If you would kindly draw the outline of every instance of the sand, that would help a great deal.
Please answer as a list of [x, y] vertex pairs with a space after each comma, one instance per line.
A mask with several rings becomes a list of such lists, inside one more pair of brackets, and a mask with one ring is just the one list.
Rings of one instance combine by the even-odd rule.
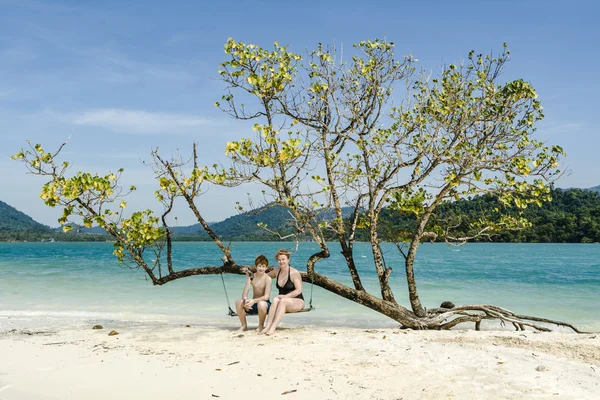
[[[294, 327], [282, 328], [274, 337], [258, 336], [253, 332], [236, 332], [232, 325], [219, 327], [151, 324], [104, 324], [103, 329], [93, 330], [91, 323], [68, 328], [28, 329], [7, 329], [0, 332], [0, 400], [27, 399], [271, 399], [498, 399], [600, 399], [600, 334], [584, 334], [489, 331], [480, 332], [470, 331], [427, 332], [393, 329], [367, 329]], [[109, 336], [111, 330], [119, 331], [119, 335]]]

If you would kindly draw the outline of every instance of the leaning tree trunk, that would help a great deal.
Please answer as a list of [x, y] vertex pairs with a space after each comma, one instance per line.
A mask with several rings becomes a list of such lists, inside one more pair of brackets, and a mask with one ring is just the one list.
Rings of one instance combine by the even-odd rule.
[[383, 300], [369, 293], [351, 288], [320, 274], [315, 273], [312, 277], [302, 272], [303, 281], [310, 282], [333, 293], [367, 307], [384, 315], [400, 323], [403, 328], [441, 330], [449, 329], [461, 323], [473, 322], [478, 331], [483, 320], [499, 320], [502, 324], [510, 323], [518, 330], [525, 330], [526, 326], [541, 331], [552, 331], [538, 322], [567, 327], [578, 333], [583, 333], [571, 324], [563, 322], [536, 317], [521, 315], [494, 305], [475, 305], [455, 306], [446, 301], [443, 307], [426, 310], [425, 315], [420, 316], [400, 305], [392, 302]]
[[[300, 272], [304, 282], [311, 283], [339, 296], [362, 305], [392, 319], [400, 324], [402, 328], [438, 330], [449, 329], [461, 323], [470, 322], [474, 323], [475, 329], [479, 330], [482, 320], [499, 320], [503, 324], [510, 323], [518, 330], [524, 330], [526, 326], [541, 331], [550, 331], [551, 329], [537, 323], [553, 324], [570, 328], [578, 333], [583, 333], [571, 324], [542, 318], [515, 314], [514, 312], [492, 305], [475, 305], [455, 306], [451, 304], [443, 304], [447, 307], [428, 309], [424, 316], [418, 316], [412, 311], [396, 303], [384, 300], [363, 290], [357, 290], [315, 272], [311, 274]], [[196, 275], [207, 275], [224, 273], [233, 274], [243, 274], [252, 267], [228, 263], [222, 265], [188, 269], [174, 272], [159, 278], [155, 277], [151, 281], [156, 285], [163, 285], [174, 280]]]
[[405, 269], [408, 288], [409, 299], [411, 304], [412, 309], [415, 314], [420, 317], [424, 317], [428, 314], [421, 303], [420, 299], [418, 295], [416, 284], [416, 280], [414, 274], [414, 262], [416, 254], [419, 244], [419, 240], [412, 240], [407, 256], [405, 260]]

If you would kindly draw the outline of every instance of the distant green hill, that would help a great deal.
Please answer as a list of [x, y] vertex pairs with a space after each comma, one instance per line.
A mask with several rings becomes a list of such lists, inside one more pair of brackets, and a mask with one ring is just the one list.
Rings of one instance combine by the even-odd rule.
[[587, 190], [594, 191], [600, 193], [600, 185], [593, 187], [587, 189]]
[[[209, 224], [214, 232], [225, 241], [276, 241], [281, 240], [279, 236], [284, 237], [297, 232], [291, 216], [287, 208], [279, 205], [268, 205], [263, 207], [241, 214], [230, 217], [220, 222]], [[173, 228], [175, 238], [182, 240], [185, 238], [199, 240], [210, 240], [208, 235], [199, 224], [188, 226]], [[325, 211], [321, 213], [320, 218], [330, 220], [333, 218], [333, 213], [329, 211]], [[351, 208], [343, 208], [342, 213], [344, 218], [348, 218], [351, 212]], [[267, 230], [257, 225], [260, 223], [266, 225]], [[307, 234], [304, 238], [309, 238]]]
[[[247, 240], [260, 241], [280, 240], [277, 236], [269, 232], [258, 226], [260, 222], [267, 224], [269, 229], [286, 235], [293, 232], [293, 225], [291, 224], [290, 217], [285, 208], [280, 206], [271, 206], [230, 217], [220, 222], [212, 223], [210, 225], [214, 232], [224, 240], [229, 241], [243, 241]], [[200, 224], [185, 226], [175, 226], [171, 228], [175, 240], [211, 240]], [[71, 232], [77, 232], [81, 234], [87, 234], [106, 235], [106, 231], [98, 226], [90, 228], [79, 226], [74, 226]], [[62, 232], [62, 226], [54, 229]]]
[[[553, 189], [553, 202], [545, 203], [542, 208], [530, 207], [525, 210], [525, 216], [534, 224], [531, 228], [517, 231], [505, 232], [494, 237], [493, 241], [504, 242], [600, 242], [600, 185], [586, 190], [578, 189]], [[295, 233], [295, 227], [287, 209], [281, 206], [271, 205], [259, 209], [230, 217], [220, 222], [210, 224], [215, 233], [225, 241], [280, 241], [279, 236], [271, 232], [277, 232], [283, 237]], [[0, 201], [0, 240], [36, 241], [53, 239], [59, 241], [95, 241], [110, 240], [109, 236], [100, 227], [74, 229], [65, 235], [60, 227], [52, 229], [35, 221], [27, 215]], [[440, 209], [441, 213], [455, 213], [463, 217], [463, 225], [477, 220], [479, 213], [499, 207], [498, 201], [488, 196], [480, 196], [469, 200], [462, 200], [446, 205]], [[384, 210], [381, 216], [380, 227], [388, 226], [395, 231], [414, 230], [414, 216], [401, 215], [390, 210]], [[173, 227], [174, 240], [211, 240], [199, 224], [189, 226]], [[358, 230], [356, 239], [368, 241], [368, 231]], [[322, 212], [322, 219], [332, 219], [331, 211]], [[350, 216], [351, 209], [343, 209], [344, 219]], [[459, 226], [456, 232], [458, 236], [466, 235]], [[258, 226], [259, 223], [265, 224], [270, 232]], [[299, 239], [309, 239], [308, 234]], [[505, 210], [510, 214], [515, 211]]]
[[[552, 201], [543, 203], [542, 207], [532, 206], [526, 208], [522, 214], [533, 224], [530, 228], [519, 230], [501, 232], [491, 239], [495, 242], [533, 243], [537, 242], [548, 243], [595, 243], [600, 242], [600, 193], [591, 190], [577, 189], [552, 189]], [[454, 236], [459, 237], [469, 236], [469, 226], [476, 223], [487, 211], [502, 207], [496, 198], [489, 196], [478, 196], [471, 199], [463, 199], [440, 206], [437, 213], [443, 218], [454, 215], [460, 217], [461, 221], [453, 230]], [[388, 225], [391, 232], [413, 231], [415, 227], [415, 218], [411, 215], [406, 215], [387, 209], [382, 214], [380, 226]], [[505, 209], [504, 214], [518, 216], [516, 209]], [[368, 240], [367, 232], [362, 231], [358, 236], [359, 240]], [[487, 241], [486, 237], [480, 240]], [[427, 229], [433, 229], [429, 225]]]
[[49, 233], [53, 231], [47, 226], [37, 222], [27, 215], [17, 210], [13, 207], [2, 201], [0, 201], [0, 232], [26, 232]]
[[[88, 234], [104, 235], [108, 235], [108, 233], [102, 228], [98, 226], [94, 226], [90, 228], [87, 228], [81, 225], [77, 225], [72, 223], [67, 223], [67, 225], [69, 225], [73, 226], [72, 230], [69, 232], [73, 233]], [[56, 232], [64, 233], [63, 228], [64, 227], [60, 226], [59, 227], [53, 228]]]
[[[224, 240], [229, 241], [243, 241], [247, 240], [256, 241], [264, 241], [279, 240], [278, 236], [258, 226], [259, 222], [265, 224], [270, 231], [277, 232], [283, 236], [296, 232], [288, 210], [284, 207], [276, 205], [271, 205], [248, 212], [230, 217], [220, 222], [214, 223], [210, 225], [214, 232]], [[191, 237], [204, 240], [210, 240], [209, 236], [199, 224], [188, 226], [173, 228], [175, 238]]]
[[103, 241], [109, 238], [104, 235], [95, 235], [68, 233], [63, 233], [62, 230], [53, 229], [34, 220], [29, 216], [17, 210], [13, 207], [4, 202], [0, 201], [0, 241]]
[[[517, 231], [504, 232], [494, 237], [492, 241], [503, 242], [566, 242], [575, 243], [600, 241], [600, 186], [586, 190], [578, 189], [554, 189], [552, 193], [553, 201], [549, 203], [544, 203], [542, 207], [528, 207], [523, 214], [534, 224], [531, 228]], [[263, 241], [280, 240], [278, 236], [271, 233], [258, 226], [259, 222], [266, 224], [269, 229], [283, 236], [295, 233], [295, 229], [286, 208], [279, 206], [269, 206], [252, 212], [233, 216], [217, 223], [211, 224], [212, 229], [225, 241]], [[487, 196], [479, 196], [469, 200], [465, 199], [446, 205], [440, 209], [441, 213], [455, 213], [463, 217], [464, 224], [475, 222], [485, 210], [491, 210], [500, 206], [495, 198]], [[398, 214], [390, 210], [384, 210], [380, 223], [382, 229], [387, 225], [391, 230], [414, 230], [414, 217]], [[211, 240], [199, 224], [175, 229], [176, 240]], [[359, 229], [357, 240], [368, 241], [368, 232]], [[460, 236], [467, 236], [467, 231], [462, 232], [460, 226], [456, 233]], [[344, 209], [344, 218], [349, 218], [351, 209]], [[329, 212], [325, 212], [323, 218], [328, 219], [333, 218]], [[300, 239], [309, 239], [308, 234]], [[505, 210], [510, 214], [516, 210]]]
[[[222, 239], [226, 241], [267, 241], [280, 240], [279, 236], [271, 232], [276, 232], [282, 236], [286, 236], [295, 233], [295, 228], [292, 220], [287, 208], [277, 205], [267, 205], [267, 206], [230, 217], [220, 222], [210, 223], [211, 229]], [[211, 240], [200, 224], [195, 224], [187, 226], [176, 226], [171, 228], [175, 240]], [[71, 232], [82, 234], [97, 234], [102, 235], [107, 233], [102, 228], [95, 226], [91, 228], [87, 228], [79, 226], [75, 227]], [[331, 219], [332, 217], [330, 212], [323, 212], [321, 218]], [[344, 209], [344, 218], [349, 216], [349, 209]], [[269, 231], [259, 226], [259, 223], [265, 224]], [[61, 227], [54, 229], [58, 232], [63, 230]]]
[[[230, 217], [220, 222], [210, 224], [215, 233], [226, 241], [265, 241], [280, 240], [278, 235], [271, 232], [278, 232], [282, 237], [295, 233], [295, 227], [288, 211], [285, 207], [274, 205], [269, 205], [258, 209]], [[36, 241], [44, 239], [66, 240], [70, 241], [75, 240], [102, 240], [109, 239], [104, 229], [97, 226], [90, 228], [76, 226], [67, 234], [63, 233], [62, 227], [50, 228], [35, 221], [30, 217], [16, 210], [5, 203], [0, 202], [0, 240], [20, 240]], [[190, 226], [172, 227], [175, 240], [211, 240], [199, 223]], [[331, 218], [330, 213], [324, 212], [322, 218]], [[265, 224], [270, 232], [257, 225], [260, 223]], [[348, 209], [343, 216], [348, 217]]]

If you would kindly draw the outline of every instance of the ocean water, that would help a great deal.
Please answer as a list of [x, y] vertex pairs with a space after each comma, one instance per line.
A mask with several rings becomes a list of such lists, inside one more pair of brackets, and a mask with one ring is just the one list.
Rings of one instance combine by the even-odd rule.
[[[112, 243], [0, 243], [0, 328], [106, 323], [111, 321], [210, 325], [234, 328], [240, 322], [227, 315], [227, 296], [231, 305], [240, 296], [245, 280], [244, 276], [224, 275], [226, 291], [219, 275], [189, 277], [160, 286], [153, 286], [140, 270], [133, 270], [120, 266], [112, 254]], [[420, 247], [415, 265], [415, 272], [421, 300], [425, 307], [437, 307], [442, 301], [450, 300], [457, 304], [494, 304], [522, 314], [567, 321], [585, 330], [600, 331], [600, 244], [470, 244], [460, 247], [427, 243]], [[313, 289], [313, 304], [317, 310], [311, 312], [286, 316], [282, 323], [292, 325], [375, 328], [397, 326], [397, 322], [370, 310], [305, 282], [304, 293], [307, 301]], [[177, 269], [220, 264], [220, 252], [212, 242], [174, 244], [174, 262]], [[232, 243], [232, 254], [238, 264], [251, 264], [258, 254], [263, 253], [274, 263], [273, 254], [280, 248], [294, 248], [292, 243]], [[396, 299], [405, 306], [409, 306], [402, 258], [394, 247], [384, 245], [387, 266], [393, 268], [391, 283]], [[368, 243], [359, 243], [354, 250], [363, 283], [370, 292], [379, 293]], [[343, 283], [351, 282], [338, 246], [331, 243], [332, 257], [317, 263], [317, 271]], [[301, 243], [290, 264], [303, 270], [303, 263], [317, 248], [314, 243]], [[487, 329], [499, 328], [491, 323]]]

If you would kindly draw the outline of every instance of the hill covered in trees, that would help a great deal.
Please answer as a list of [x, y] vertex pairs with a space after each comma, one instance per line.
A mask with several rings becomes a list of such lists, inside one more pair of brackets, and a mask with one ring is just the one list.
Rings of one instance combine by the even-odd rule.
[[0, 232], [22, 232], [26, 231], [33, 232], [43, 232], [48, 233], [52, 230], [48, 226], [38, 223], [29, 216], [19, 211], [13, 207], [2, 201], [0, 201]]
[[555, 189], [552, 194], [553, 200], [540, 207], [531, 207], [525, 210], [525, 215], [532, 223], [532, 227], [524, 230], [501, 234], [498, 239], [502, 241], [513, 242], [554, 242], [583, 243], [600, 242], [600, 191], [573, 189], [567, 190]]
[[[587, 243], [600, 242], [600, 193], [587, 189], [552, 189], [553, 202], [544, 203], [542, 207], [532, 206], [524, 210], [524, 215], [532, 224], [531, 228], [504, 232], [493, 236], [491, 240], [495, 242], [528, 242]], [[265, 224], [269, 230], [286, 236], [294, 233], [294, 227], [289, 214], [282, 206], [264, 207], [254, 212], [237, 215], [211, 225], [215, 232], [226, 241], [263, 241], [280, 240], [278, 236], [258, 226], [259, 222]], [[455, 230], [456, 236], [465, 236], [468, 231], [467, 227], [488, 211], [502, 206], [493, 198], [488, 196], [479, 196], [472, 199], [458, 201], [444, 205], [440, 210], [441, 216], [452, 214], [460, 215], [461, 223]], [[414, 216], [400, 214], [391, 210], [386, 210], [382, 215], [381, 229], [411, 230], [414, 226]], [[195, 240], [209, 240], [208, 235], [202, 231], [200, 225], [193, 225], [196, 234], [181, 229], [175, 232], [180, 239]], [[358, 231], [359, 240], [368, 241], [368, 234], [363, 231]], [[505, 213], [517, 215], [516, 210], [507, 209]], [[350, 210], [345, 210], [345, 218], [349, 216]], [[490, 240], [485, 237], [478, 240]]]
[[[532, 227], [523, 229], [503, 232], [492, 236], [491, 240], [495, 242], [566, 243], [591, 243], [600, 242], [600, 193], [589, 190], [575, 189], [552, 189], [552, 202], [543, 203], [542, 207], [530, 206], [523, 211], [523, 216], [532, 223]], [[454, 237], [459, 237], [469, 236], [469, 227], [495, 208], [503, 208], [496, 199], [490, 196], [479, 196], [472, 199], [458, 201], [440, 206], [437, 214], [438, 218], [451, 220], [457, 223], [452, 232]], [[402, 214], [388, 209], [382, 216], [382, 229], [395, 230], [400, 231], [413, 229], [415, 224], [414, 216]], [[517, 216], [517, 210], [505, 209], [504, 213], [510, 215]], [[427, 228], [435, 232], [435, 220]], [[488, 237], [479, 237], [478, 241], [490, 241]], [[366, 233], [362, 233], [361, 239], [366, 240]]]
[[[600, 186], [588, 189], [556, 189], [552, 191], [553, 201], [540, 207], [528, 207], [523, 214], [532, 224], [531, 228], [500, 233], [492, 237], [493, 242], [552, 242], [585, 243], [600, 242]], [[287, 210], [280, 206], [267, 206], [253, 211], [233, 216], [211, 225], [215, 232], [225, 241], [276, 241], [295, 232], [294, 225]], [[59, 241], [102, 241], [111, 239], [99, 228], [81, 228], [78, 233], [74, 230], [66, 234], [59, 228], [51, 228], [39, 223], [0, 200], [0, 241], [22, 240], [33, 241], [53, 239]], [[466, 235], [468, 226], [487, 211], [501, 206], [491, 197], [479, 196], [468, 200], [461, 200], [442, 206], [438, 215], [459, 215], [461, 223], [455, 230], [456, 236]], [[382, 215], [382, 229], [397, 230], [410, 230], [414, 225], [415, 217], [390, 210], [386, 210]], [[211, 240], [198, 223], [190, 226], [174, 227], [173, 233], [176, 240], [186, 241]], [[366, 232], [358, 231], [358, 239], [367, 240]], [[512, 213], [516, 215], [516, 211], [506, 210], [506, 213]], [[344, 216], [349, 216], [349, 208]], [[323, 218], [331, 217], [324, 213]], [[267, 229], [258, 225], [263, 224]]]
[[[272, 204], [244, 213], [230, 217], [220, 222], [210, 224], [215, 233], [221, 237], [224, 241], [279, 241], [281, 237], [286, 237], [295, 233], [295, 225], [289, 212], [285, 207]], [[199, 224], [189, 226], [173, 228], [174, 237], [179, 240], [211, 240]], [[333, 218], [332, 213], [325, 211], [319, 216], [323, 219], [329, 219]], [[344, 218], [349, 217], [351, 210], [348, 208], [342, 208]], [[301, 239], [307, 239], [309, 235], [301, 236]]]
[[34, 220], [29, 216], [0, 200], [0, 241], [47, 241], [51, 240], [70, 241], [103, 241], [109, 237], [102, 235], [79, 235], [70, 233], [66, 234], [53, 229]]
[[[278, 235], [272, 232], [276, 232], [283, 236], [289, 235], [294, 232], [294, 226], [287, 209], [281, 206], [275, 205], [264, 207], [248, 212], [230, 217], [220, 222], [212, 223], [211, 227], [223, 240], [230, 241], [276, 241], [280, 240]], [[174, 237], [179, 240], [212, 240], [199, 224], [173, 228]], [[259, 223], [264, 225], [267, 229], [258, 226]]]
[[586, 190], [588, 190], [600, 193], [600, 185], [597, 186], [593, 187], [592, 187], [588, 189]]

